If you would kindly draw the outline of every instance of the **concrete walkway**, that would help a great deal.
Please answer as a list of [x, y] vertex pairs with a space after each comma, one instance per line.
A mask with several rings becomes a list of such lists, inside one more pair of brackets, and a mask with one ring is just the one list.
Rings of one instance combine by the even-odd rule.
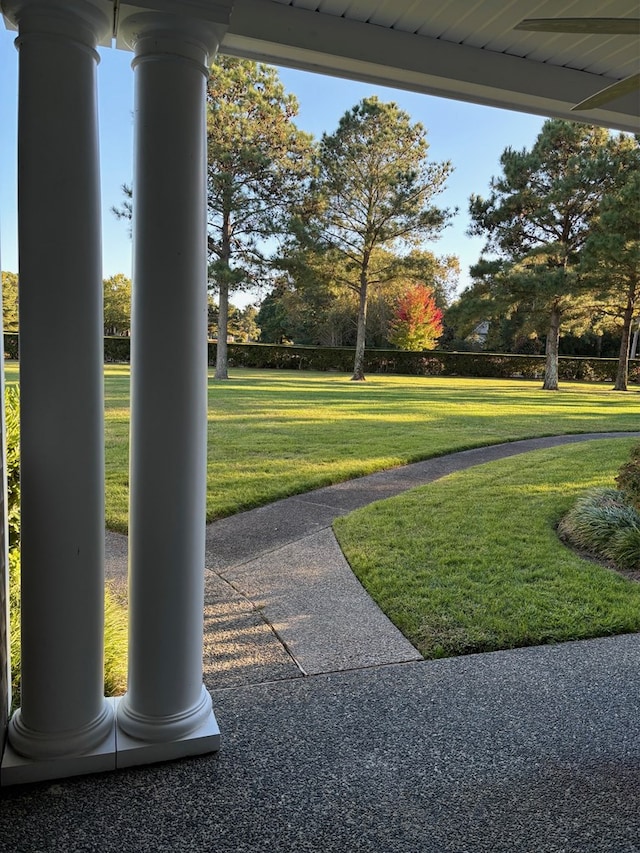
[[[219, 754], [162, 765], [5, 791], [0, 811], [0, 851], [214, 851], [218, 853], [319, 851], [393, 853], [640, 853], [640, 636], [634, 635], [425, 662], [372, 602], [349, 570], [330, 529], [333, 518], [463, 468], [538, 448], [617, 435], [611, 433], [539, 439], [465, 451], [325, 488], [211, 524], [207, 533], [205, 636], [205, 680], [212, 693], [224, 744]], [[121, 580], [126, 572], [126, 538], [108, 535], [107, 575]]]

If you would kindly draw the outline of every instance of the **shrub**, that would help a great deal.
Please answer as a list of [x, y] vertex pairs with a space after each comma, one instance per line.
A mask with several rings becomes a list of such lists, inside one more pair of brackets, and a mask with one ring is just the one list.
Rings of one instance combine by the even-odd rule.
[[5, 391], [6, 472], [7, 478], [7, 501], [9, 564], [9, 617], [12, 703], [15, 707], [19, 702], [20, 666], [20, 547], [19, 539], [20, 519], [20, 470], [19, 425], [19, 388], [15, 386], [6, 386]]
[[104, 359], [105, 363], [118, 362], [130, 363], [131, 351], [131, 345], [130, 338], [126, 336], [113, 336], [104, 338]]
[[640, 445], [638, 445], [631, 451], [631, 459], [621, 467], [616, 478], [616, 483], [619, 489], [624, 492], [629, 502], [640, 512]]
[[[511, 378], [541, 380], [545, 370], [545, 356], [502, 353], [470, 352], [437, 350], [414, 352], [394, 349], [382, 350], [368, 349], [365, 354], [365, 372], [425, 376], [439, 375], [494, 378]], [[233, 343], [228, 346], [229, 367], [351, 372], [353, 368], [354, 348], [247, 343]], [[558, 370], [560, 381], [614, 381], [617, 369], [618, 359], [559, 356]], [[130, 363], [131, 338], [127, 336], [104, 337], [104, 363], [118, 362]], [[7, 358], [18, 360], [19, 336], [13, 333], [4, 333], [4, 350]], [[640, 360], [629, 361], [629, 383], [640, 383]], [[214, 366], [216, 358], [216, 343], [209, 340], [208, 349], [209, 364]], [[167, 347], [173, 346], [170, 331], [167, 335]]]
[[10, 550], [19, 545], [20, 515], [20, 401], [19, 386], [14, 385], [5, 387], [5, 415], [6, 449], [7, 501], [9, 544]]
[[[6, 467], [7, 471], [7, 506], [9, 537], [9, 591], [12, 704], [15, 709], [20, 703], [20, 668], [21, 658], [20, 635], [20, 466], [19, 423], [20, 401], [18, 386], [6, 386], [5, 394]], [[110, 590], [105, 589], [105, 668], [104, 679], [106, 695], [115, 695], [123, 691], [126, 685], [127, 624], [126, 611]]]
[[19, 548], [14, 548], [9, 551], [9, 622], [10, 640], [12, 708], [18, 707], [20, 703], [20, 670], [21, 648], [20, 615], [20, 555]]

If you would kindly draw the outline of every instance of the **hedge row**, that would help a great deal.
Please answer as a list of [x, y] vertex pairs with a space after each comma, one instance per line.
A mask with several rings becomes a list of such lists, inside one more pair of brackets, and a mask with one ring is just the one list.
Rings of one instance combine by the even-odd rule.
[[[499, 378], [521, 378], [540, 379], [544, 376], [545, 356], [484, 353], [467, 353], [436, 351], [426, 352], [411, 352], [392, 350], [367, 350], [365, 356], [365, 373], [386, 373], [427, 376], [456, 376]], [[354, 350], [350, 348], [333, 348], [245, 344], [228, 344], [229, 365], [239, 367], [289, 369], [349, 372], [353, 369]], [[566, 381], [615, 381], [618, 359], [606, 359], [560, 356], [559, 361], [559, 378]], [[640, 360], [630, 361], [629, 378], [631, 382], [640, 382]], [[209, 344], [210, 363], [215, 363], [215, 344]]]
[[[425, 352], [409, 352], [393, 350], [367, 350], [365, 358], [365, 372], [429, 376], [452, 376], [541, 379], [544, 374], [545, 356], [486, 353], [465, 353], [437, 351]], [[229, 367], [235, 367], [350, 372], [353, 367], [354, 352], [352, 348], [311, 347], [265, 344], [228, 344]], [[559, 379], [567, 381], [614, 381], [617, 369], [617, 359], [602, 359], [586, 357], [559, 356]], [[130, 358], [130, 337], [105, 337], [105, 362], [128, 362]], [[18, 334], [4, 333], [5, 357], [15, 360], [18, 356]], [[629, 382], [640, 383], [640, 359], [634, 359], [629, 365]], [[215, 364], [216, 342], [209, 342], [209, 364]]]

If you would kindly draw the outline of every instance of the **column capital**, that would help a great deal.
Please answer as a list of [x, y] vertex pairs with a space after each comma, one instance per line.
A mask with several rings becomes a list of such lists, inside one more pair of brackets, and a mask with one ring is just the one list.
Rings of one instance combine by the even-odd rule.
[[113, 34], [113, 0], [0, 0], [0, 7], [8, 29], [18, 30], [21, 36], [37, 33], [72, 38], [91, 47], [98, 45], [110, 46]]
[[[229, 0], [211, 3], [198, 0], [135, 0], [135, 4], [124, 3], [119, 6], [116, 27], [116, 47], [134, 51], [138, 55], [163, 54], [176, 54], [203, 61], [207, 66], [209, 55], [215, 54], [229, 24], [233, 2]], [[194, 51], [207, 54], [200, 58]]]

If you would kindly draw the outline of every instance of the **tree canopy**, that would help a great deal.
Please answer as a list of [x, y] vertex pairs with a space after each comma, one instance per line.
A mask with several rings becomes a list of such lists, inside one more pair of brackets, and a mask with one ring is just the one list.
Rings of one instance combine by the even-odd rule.
[[119, 273], [103, 280], [104, 294], [104, 329], [106, 335], [115, 335], [130, 331], [131, 324], [131, 280], [122, 273]]
[[602, 198], [598, 213], [581, 258], [581, 270], [595, 292], [597, 314], [602, 325], [622, 329], [615, 390], [627, 391], [629, 353], [632, 323], [637, 318], [640, 305], [640, 138], [620, 137], [611, 145], [613, 179]]
[[432, 291], [424, 285], [418, 285], [405, 291], [398, 301], [394, 318], [391, 323], [390, 341], [402, 349], [418, 351], [433, 349], [443, 330], [442, 322], [443, 312], [437, 306]]

